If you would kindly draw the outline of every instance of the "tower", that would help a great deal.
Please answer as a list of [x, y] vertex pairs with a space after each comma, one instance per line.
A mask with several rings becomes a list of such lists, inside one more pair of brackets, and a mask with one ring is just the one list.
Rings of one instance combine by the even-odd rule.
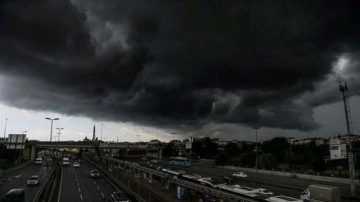
[[94, 123], [93, 132], [93, 136], [92, 140], [95, 141], [95, 125]]

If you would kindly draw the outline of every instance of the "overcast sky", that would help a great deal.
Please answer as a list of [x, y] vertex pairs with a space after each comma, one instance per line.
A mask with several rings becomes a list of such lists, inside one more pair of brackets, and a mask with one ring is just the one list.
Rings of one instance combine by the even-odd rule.
[[82, 140], [85, 136], [91, 137], [93, 124], [97, 129], [97, 137], [101, 137], [101, 123], [103, 123], [103, 140], [135, 141], [139, 139], [145, 141], [158, 138], [165, 141], [175, 138], [186, 138], [190, 136], [211, 136], [226, 139], [254, 140], [254, 126], [260, 126], [259, 138], [267, 139], [275, 136], [310, 137], [327, 137], [346, 133], [342, 99], [338, 86], [340, 81], [348, 83], [354, 132], [359, 134], [360, 111], [360, 74], [359, 59], [360, 30], [359, 1], [316, 2], [262, 1], [151, 1], [143, 0], [121, 1], [71, 0], [33, 1], [18, 0], [0, 2], [0, 117], [0, 128], [5, 126], [5, 118], [8, 118], [8, 133], [19, 133], [26, 130], [30, 139], [49, 140], [50, 123], [45, 117], [60, 117], [53, 126], [65, 128], [61, 140]]

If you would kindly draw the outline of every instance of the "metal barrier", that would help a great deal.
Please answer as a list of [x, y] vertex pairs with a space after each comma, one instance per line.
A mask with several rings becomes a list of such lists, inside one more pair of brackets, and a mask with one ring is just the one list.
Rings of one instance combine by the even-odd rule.
[[[166, 183], [173, 184], [177, 185], [181, 187], [185, 187], [194, 190], [199, 191], [206, 194], [229, 201], [250, 202], [256, 202], [260, 200], [252, 199], [234, 194], [229, 193], [218, 189], [208, 187], [192, 182], [186, 180], [180, 179], [174, 176], [163, 172], [133, 164], [121, 160], [108, 157], [105, 157], [101, 165], [107, 170], [110, 168], [115, 168], [120, 165], [129, 170], [147, 173], [151, 176], [156, 176], [162, 179], [165, 179]], [[145, 201], [158, 201], [142, 193], [148, 193], [145, 191], [141, 191], [139, 190], [141, 186], [137, 185], [133, 185], [134, 182], [129, 179], [122, 172], [120, 175], [118, 169], [114, 169], [112, 176], [121, 181], [121, 182], [125, 182], [125, 186], [127, 186], [132, 190], [137, 190], [137, 194], [148, 199]], [[148, 195], [152, 195], [149, 192]]]
[[41, 202], [56, 201], [58, 192], [54, 191], [59, 188], [60, 184], [60, 179], [62, 171], [62, 167], [58, 160], [54, 158], [53, 159], [53, 166], [48, 176], [40, 188], [39, 192], [38, 192], [33, 201], [34, 202]]

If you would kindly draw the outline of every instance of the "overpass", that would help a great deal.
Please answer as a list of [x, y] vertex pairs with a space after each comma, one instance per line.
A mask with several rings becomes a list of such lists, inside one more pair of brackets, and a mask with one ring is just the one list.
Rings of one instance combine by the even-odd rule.
[[94, 148], [96, 142], [88, 141], [61, 141], [57, 142], [55, 141], [51, 142], [47, 141], [28, 141], [27, 143], [26, 141], [26, 146], [34, 146], [37, 148], [46, 148], [44, 149], [51, 148]]
[[23, 152], [24, 158], [28, 160], [35, 160], [37, 152], [37, 149], [50, 149], [69, 148], [69, 149], [73, 148], [77, 148], [81, 149], [82, 148], [93, 149], [97, 146], [99, 147], [100, 151], [109, 154], [117, 154], [126, 158], [134, 158], [149, 157], [161, 159], [162, 157], [162, 147], [148, 147], [144, 145], [130, 144], [125, 146], [120, 144], [112, 143], [107, 143], [91, 141], [62, 141], [58, 142], [54, 141], [53, 142], [47, 141], [42, 141], [30, 140], [25, 143], [25, 148]]
[[23, 157], [28, 160], [34, 161], [36, 157], [37, 151], [37, 149], [48, 149], [67, 148], [94, 148], [96, 144], [96, 142], [88, 141], [62, 141], [58, 142], [54, 141], [53, 142], [47, 141], [42, 141], [30, 140], [25, 143], [25, 148], [23, 151]]

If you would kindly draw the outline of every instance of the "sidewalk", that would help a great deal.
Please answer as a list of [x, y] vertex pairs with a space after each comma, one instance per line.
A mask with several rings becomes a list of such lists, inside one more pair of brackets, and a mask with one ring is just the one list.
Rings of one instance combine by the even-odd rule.
[[5, 174], [15, 171], [19, 169], [21, 169], [25, 167], [26, 167], [32, 163], [31, 161], [26, 161], [13, 167], [5, 170], [1, 170], [0, 168], [0, 177]]

